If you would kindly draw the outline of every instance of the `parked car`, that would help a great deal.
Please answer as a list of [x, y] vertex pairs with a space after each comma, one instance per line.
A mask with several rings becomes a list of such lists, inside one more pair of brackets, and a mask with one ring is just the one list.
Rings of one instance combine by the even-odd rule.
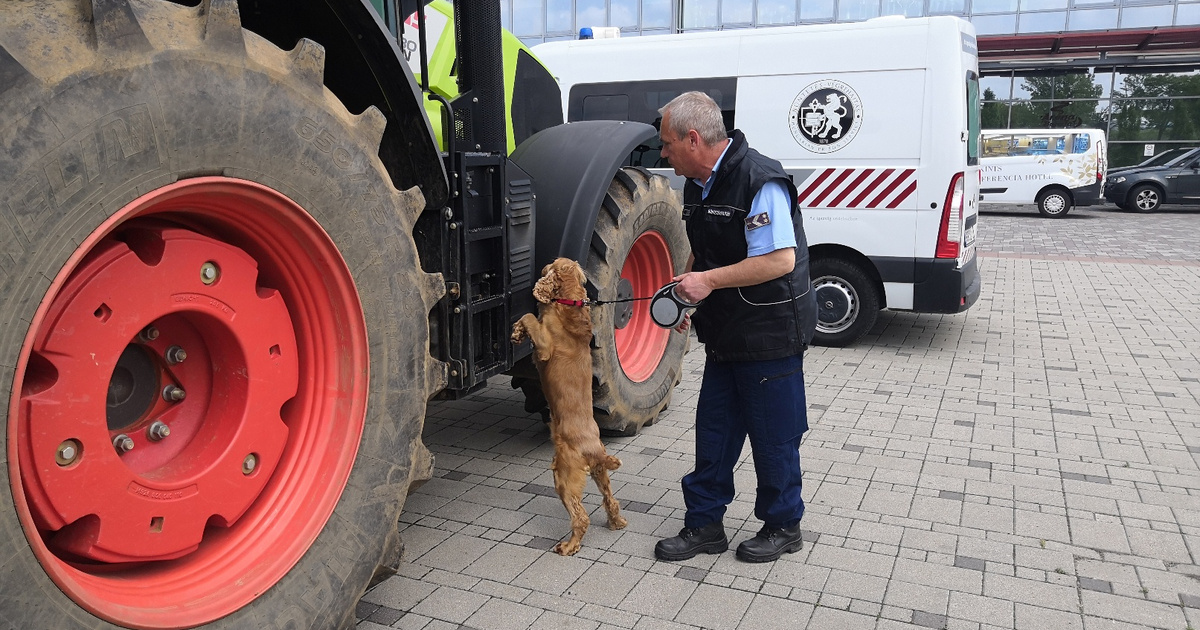
[[1192, 148], [1164, 164], [1137, 167], [1121, 172], [1111, 173], [1106, 183], [1104, 195], [1107, 200], [1128, 211], [1148, 212], [1155, 211], [1163, 204], [1200, 203], [1200, 148]]
[[1119, 175], [1132, 170], [1164, 165], [1193, 150], [1193, 147], [1182, 147], [1169, 149], [1156, 154], [1142, 162], [1137, 164], [1108, 169], [1108, 175], [1111, 176]]

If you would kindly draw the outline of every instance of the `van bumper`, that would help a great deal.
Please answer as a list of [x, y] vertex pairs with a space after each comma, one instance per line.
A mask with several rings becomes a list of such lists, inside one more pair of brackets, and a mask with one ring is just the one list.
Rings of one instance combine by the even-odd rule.
[[1100, 181], [1093, 184], [1073, 189], [1071, 191], [1075, 206], [1081, 207], [1095, 205], [1102, 202], [1103, 196], [1103, 185]]
[[916, 259], [913, 301], [913, 311], [929, 313], [958, 313], [967, 310], [978, 300], [981, 291], [980, 280], [976, 256], [961, 268], [956, 268], [957, 261], [953, 259]]

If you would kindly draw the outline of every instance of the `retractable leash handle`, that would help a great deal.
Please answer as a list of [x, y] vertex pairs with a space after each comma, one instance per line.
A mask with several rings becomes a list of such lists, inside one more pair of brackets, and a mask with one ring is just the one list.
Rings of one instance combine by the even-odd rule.
[[694, 310], [701, 302], [691, 303], [679, 297], [675, 291], [678, 281], [669, 283], [658, 290], [652, 297], [649, 310], [651, 317], [655, 324], [662, 328], [673, 329], [680, 325], [684, 320], [685, 316]]

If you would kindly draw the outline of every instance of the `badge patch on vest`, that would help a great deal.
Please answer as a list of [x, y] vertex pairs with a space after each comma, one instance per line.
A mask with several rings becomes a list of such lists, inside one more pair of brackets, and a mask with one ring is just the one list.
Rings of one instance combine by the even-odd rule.
[[725, 218], [728, 218], [732, 216], [732, 211], [728, 209], [710, 207], [706, 209], [709, 216], [713, 216]]
[[745, 221], [746, 230], [754, 230], [758, 228], [770, 225], [770, 218], [767, 212], [762, 212], [762, 213], [749, 217]]

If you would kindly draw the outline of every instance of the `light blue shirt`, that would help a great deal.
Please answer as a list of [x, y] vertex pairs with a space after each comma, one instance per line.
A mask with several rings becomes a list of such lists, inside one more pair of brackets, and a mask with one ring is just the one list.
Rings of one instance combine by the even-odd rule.
[[[780, 249], [796, 247], [796, 239], [790, 213], [790, 203], [786, 187], [777, 180], [771, 180], [764, 184], [752, 201], [748, 219], [758, 218], [765, 214], [767, 223], [752, 229], [748, 223], [744, 228], [747, 244], [747, 257], [763, 255]], [[732, 142], [728, 140], [726, 146], [719, 157], [706, 181], [692, 180], [702, 187], [702, 200], [709, 194], [716, 173]], [[762, 224], [761, 219], [754, 223]]]

